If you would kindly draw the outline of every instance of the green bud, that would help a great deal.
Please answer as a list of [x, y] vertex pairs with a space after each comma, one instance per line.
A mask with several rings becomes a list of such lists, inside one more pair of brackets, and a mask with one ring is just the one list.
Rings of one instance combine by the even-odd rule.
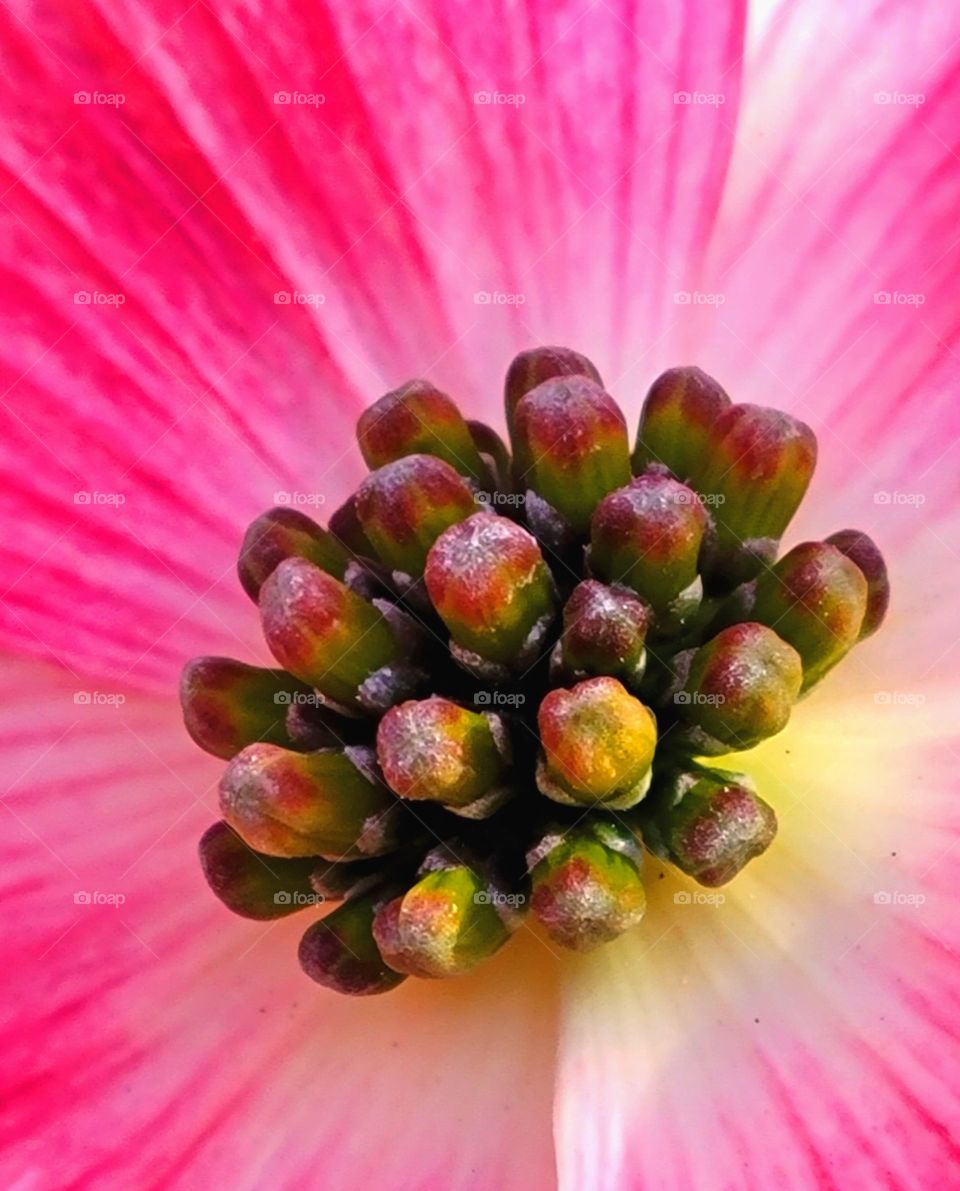
[[848, 529], [831, 535], [825, 540], [837, 548], [861, 570], [867, 582], [867, 606], [858, 638], [863, 640], [872, 635], [878, 630], [886, 615], [890, 597], [890, 585], [885, 561], [878, 547], [865, 532]]
[[530, 853], [532, 888], [531, 906], [533, 914], [553, 942], [578, 951], [587, 951], [612, 940], [639, 923], [645, 914], [646, 898], [640, 870], [641, 854], [633, 835], [614, 821], [597, 816], [588, 818], [569, 829], [548, 832]]
[[375, 778], [373, 751], [355, 748], [298, 754], [270, 745], [249, 746], [231, 760], [220, 783], [221, 814], [250, 847], [269, 855], [292, 857], [320, 856], [330, 860], [349, 860], [388, 853], [398, 847], [402, 810], [389, 790]]
[[658, 778], [651, 794], [640, 810], [644, 840], [651, 849], [703, 885], [713, 887], [728, 883], [754, 858], [763, 853], [773, 841], [778, 828], [774, 810], [756, 795], [751, 782], [745, 775], [704, 767], [690, 762], [686, 768], [672, 771]]
[[545, 796], [566, 804], [623, 809], [641, 800], [648, 786], [657, 737], [656, 720], [647, 707], [629, 693], [618, 680], [606, 676], [584, 680], [571, 689], [552, 689], [542, 701], [538, 713], [539, 734], [543, 750], [537, 769], [537, 786]]
[[200, 840], [199, 849], [202, 871], [212, 891], [225, 906], [238, 915], [257, 920], [265, 920], [281, 918], [316, 903], [318, 898], [309, 880], [316, 861], [312, 859], [286, 859], [260, 853], [250, 848], [228, 823], [220, 821], [210, 827]]
[[464, 974], [495, 953], [509, 939], [510, 929], [497, 903], [497, 894], [477, 871], [465, 864], [457, 864], [424, 874], [405, 894], [387, 903], [376, 915], [373, 927], [374, 938], [385, 961], [395, 971], [414, 976], [439, 978]]
[[524, 667], [540, 646], [542, 635], [555, 610], [554, 583], [535, 539], [514, 522], [495, 514], [479, 513], [445, 530], [429, 552], [424, 578], [430, 600], [452, 636], [455, 656], [466, 664], [473, 664], [472, 656], [507, 667]]
[[347, 995], [371, 995], [386, 992], [398, 986], [406, 977], [385, 965], [373, 936], [374, 917], [382, 902], [383, 893], [376, 890], [351, 899], [308, 928], [301, 941], [298, 956], [301, 967], [308, 976], [322, 986]]
[[245, 533], [238, 562], [238, 573], [242, 586], [252, 600], [257, 601], [262, 585], [285, 558], [303, 558], [337, 579], [343, 579], [350, 559], [349, 553], [335, 536], [295, 509], [279, 507], [268, 511], [253, 521]]
[[568, 348], [548, 346], [525, 350], [515, 357], [508, 368], [505, 385], [505, 409], [507, 426], [512, 438], [514, 431], [514, 416], [517, 405], [525, 394], [550, 379], [583, 375], [602, 387], [602, 380], [595, 366], [584, 356]]
[[757, 580], [752, 616], [756, 621], [776, 628], [776, 633], [799, 653], [804, 668], [803, 690], [809, 689], [851, 649], [858, 640], [867, 606], [868, 592], [867, 582], [860, 568], [836, 547], [822, 542], [806, 542], [795, 547]]
[[680, 480], [689, 481], [701, 473], [710, 454], [716, 421], [731, 405], [730, 399], [718, 383], [698, 367], [673, 367], [659, 376], [649, 390], [641, 413], [638, 438], [632, 461], [634, 472], [638, 475], [652, 465], [664, 466]]
[[786, 725], [801, 687], [802, 665], [798, 652], [762, 623], [745, 622], [725, 629], [689, 656], [689, 669], [683, 687], [672, 696], [676, 712], [693, 730], [690, 740], [698, 752], [715, 755], [734, 749], [747, 749], [782, 730]]
[[286, 728], [289, 708], [298, 700], [312, 698], [312, 690], [285, 671], [258, 668], [232, 659], [215, 657], [193, 658], [183, 669], [180, 686], [180, 700], [185, 724], [192, 739], [204, 750], [220, 758], [229, 759], [247, 745], [260, 741], [287, 747], [297, 747]]
[[563, 632], [556, 656], [557, 669], [579, 677], [608, 675], [619, 679], [628, 687], [636, 685], [642, 676], [646, 660], [645, 640], [651, 617], [649, 606], [624, 588], [608, 586], [594, 580], [585, 580], [576, 587], [565, 605], [563, 613]]
[[377, 757], [388, 785], [400, 798], [436, 802], [469, 817], [485, 817], [500, 804], [507, 771], [507, 751], [505, 731], [498, 717], [471, 711], [447, 699], [434, 697], [424, 700], [406, 702], [388, 711], [380, 723], [377, 734]]
[[356, 512], [366, 537], [383, 563], [394, 571], [418, 578], [422, 573], [430, 547], [443, 530], [478, 511], [473, 493], [461, 475], [441, 459], [427, 455], [410, 455], [386, 465], [369, 475], [359, 488], [355, 501]]
[[363, 459], [372, 470], [411, 454], [428, 454], [442, 459], [463, 475], [469, 476], [483, 484], [487, 479], [486, 471], [468, 427], [454, 402], [427, 381], [414, 380], [385, 395], [361, 415], [356, 429]]
[[[514, 429], [516, 465], [521, 486], [531, 490], [578, 536], [587, 533], [596, 504], [609, 492], [625, 484], [630, 478], [629, 451], [625, 419], [613, 399], [595, 382], [583, 376], [550, 379], [527, 393], [516, 407]], [[536, 515], [536, 508], [528, 498], [527, 519]]]

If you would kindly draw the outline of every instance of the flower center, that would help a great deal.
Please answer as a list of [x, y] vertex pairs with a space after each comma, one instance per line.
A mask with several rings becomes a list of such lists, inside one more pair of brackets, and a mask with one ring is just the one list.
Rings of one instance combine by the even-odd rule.
[[780, 539], [809, 485], [817, 454], [813, 431], [784, 412], [734, 402], [698, 368], [671, 368], [648, 391], [632, 454], [625, 419], [590, 360], [564, 348], [525, 351], [510, 364], [505, 385], [509, 449], [492, 428], [465, 420], [451, 398], [422, 380], [382, 396], [358, 421], [358, 443], [371, 472], [324, 528], [292, 507], [275, 508], [255, 520], [242, 540], [239, 581], [259, 608], [265, 639], [280, 668], [267, 670], [226, 658], [195, 658], [184, 670], [180, 696], [188, 732], [201, 747], [228, 762], [220, 787], [221, 819], [202, 837], [199, 853], [208, 884], [229, 910], [266, 920], [317, 907], [327, 911], [307, 928], [298, 953], [305, 973], [324, 986], [355, 995], [387, 991], [407, 978], [461, 975], [495, 953], [521, 928], [563, 947], [587, 951], [635, 926], [644, 916], [643, 857], [648, 851], [705, 887], [725, 884], [775, 839], [777, 818], [746, 775], [715, 767], [709, 759], [755, 745], [783, 729], [795, 703], [884, 619], [889, 591], [883, 558], [867, 535], [847, 529], [778, 556]]

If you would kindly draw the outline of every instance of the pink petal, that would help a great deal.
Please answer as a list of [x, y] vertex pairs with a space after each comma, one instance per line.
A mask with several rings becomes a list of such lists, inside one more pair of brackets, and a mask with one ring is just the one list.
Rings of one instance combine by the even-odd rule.
[[[446, 985], [410, 983], [382, 1000], [351, 1001], [313, 986], [298, 969], [295, 948], [311, 912], [270, 926], [235, 919], [215, 901], [199, 874], [195, 840], [216, 814], [214, 786], [222, 766], [189, 744], [168, 702], [133, 696], [118, 704], [76, 701], [77, 683], [51, 669], [6, 659], [0, 686], [8, 827], [3, 866], [5, 935], [0, 1033], [4, 1055], [0, 1180], [6, 1186], [209, 1186], [294, 1188], [306, 1186], [525, 1187], [549, 1185], [553, 1168], [549, 1107], [552, 1092], [555, 992], [538, 943], [528, 936], [475, 977]], [[76, 893], [123, 894], [123, 904], [75, 905]]]

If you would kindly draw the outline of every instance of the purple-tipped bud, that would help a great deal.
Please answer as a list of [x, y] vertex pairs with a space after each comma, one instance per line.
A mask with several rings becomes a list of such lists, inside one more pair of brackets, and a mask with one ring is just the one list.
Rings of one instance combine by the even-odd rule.
[[507, 426], [512, 438], [514, 430], [514, 414], [521, 399], [528, 392], [550, 379], [583, 375], [602, 387], [600, 373], [588, 358], [568, 348], [547, 346], [525, 350], [515, 357], [508, 368], [505, 385], [505, 409]]
[[180, 686], [180, 699], [185, 725], [191, 737], [201, 748], [215, 756], [228, 759], [251, 743], [264, 742], [286, 747], [300, 747], [287, 730], [288, 711], [297, 701], [315, 698], [311, 689], [285, 671], [259, 668], [232, 659], [216, 657], [193, 658], [183, 669]]
[[551, 940], [564, 947], [579, 951], [588, 951], [614, 939], [640, 923], [646, 910], [646, 898], [641, 875], [642, 853], [634, 834], [612, 819], [592, 816], [570, 828], [548, 831], [528, 853], [532, 884], [531, 910]]
[[692, 654], [684, 687], [672, 696], [676, 712], [693, 730], [691, 741], [696, 751], [714, 756], [733, 749], [747, 749], [785, 728], [800, 689], [803, 675], [801, 659], [796, 650], [765, 625], [747, 621], [725, 629]]
[[391, 792], [374, 777], [372, 749], [325, 750], [301, 755], [274, 746], [257, 744], [244, 749], [229, 763], [220, 784], [221, 814], [250, 847], [269, 855], [292, 857], [320, 856], [332, 861], [385, 854], [399, 844], [400, 808]]
[[803, 690], [809, 689], [857, 643], [867, 607], [868, 589], [867, 581], [859, 567], [836, 547], [824, 542], [806, 542], [795, 547], [757, 580], [752, 616], [759, 622], [770, 626], [800, 654], [804, 669]]
[[288, 558], [302, 558], [338, 579], [343, 579], [349, 559], [349, 553], [335, 536], [295, 509], [280, 507], [268, 511], [253, 521], [245, 533], [238, 562], [238, 574], [245, 591], [255, 602], [258, 598], [262, 585], [282, 561]]
[[439, 457], [459, 472], [484, 484], [487, 478], [484, 466], [465, 420], [451, 398], [424, 380], [414, 380], [383, 396], [362, 414], [358, 422], [357, 433], [362, 456], [370, 468], [378, 468], [410, 454], [421, 453]]
[[406, 977], [385, 964], [373, 936], [374, 917], [382, 902], [384, 894], [375, 890], [351, 899], [308, 928], [300, 943], [298, 957], [303, 971], [318, 984], [337, 992], [349, 995], [373, 995], [389, 991], [401, 984]]
[[654, 790], [639, 811], [644, 840], [651, 849], [703, 885], [713, 887], [725, 884], [734, 878], [749, 861], [763, 853], [773, 841], [777, 830], [777, 818], [772, 808], [756, 795], [751, 783], [744, 775], [708, 768], [691, 763], [688, 768], [668, 773], [658, 780]]
[[347, 550], [356, 555], [373, 559], [376, 555], [372, 545], [366, 537], [356, 512], [354, 495], [352, 495], [331, 514], [328, 520], [329, 530]]
[[555, 597], [553, 581], [535, 538], [513, 522], [495, 514], [479, 513], [445, 530], [430, 550], [425, 571], [425, 581], [430, 600], [449, 631], [456, 647], [488, 661], [508, 666], [522, 665], [539, 643], [538, 635], [554, 613]]
[[711, 451], [715, 424], [719, 418], [731, 405], [730, 398], [714, 379], [697, 367], [673, 367], [660, 375], [650, 388], [641, 413], [637, 444], [633, 456], [633, 470], [638, 475], [652, 465], [665, 467], [681, 481], [690, 481], [702, 472]]
[[199, 849], [202, 871], [212, 891], [223, 904], [239, 916], [259, 920], [277, 919], [318, 903], [318, 897], [309, 880], [316, 861], [309, 859], [288, 859], [260, 853], [250, 848], [228, 823], [221, 821], [211, 826], [200, 840]]
[[596, 382], [581, 376], [551, 379], [528, 392], [516, 406], [514, 428], [516, 465], [521, 487], [530, 489], [548, 505], [575, 534], [586, 534], [593, 511], [604, 495], [630, 480], [629, 451], [625, 419], [613, 399]]
[[501, 906], [498, 893], [478, 871], [466, 864], [454, 864], [423, 875], [406, 893], [389, 902], [377, 913], [373, 926], [374, 937], [385, 961], [395, 971], [419, 977], [440, 978], [464, 974], [494, 954], [509, 938], [512, 926], [511, 917]]
[[886, 615], [890, 597], [890, 587], [887, 569], [882, 553], [870, 537], [862, 531], [847, 529], [831, 535], [825, 540], [837, 548], [861, 570], [867, 582], [867, 605], [858, 639], [863, 640], [872, 635], [878, 630]]
[[702, 562], [716, 586], [731, 587], [755, 577], [776, 555], [777, 544], [807, 491], [815, 466], [818, 446], [812, 429], [780, 410], [746, 404], [734, 405], [718, 418], [711, 436], [712, 445], [704, 467], [692, 483], [713, 508], [716, 531]]
[[543, 750], [537, 769], [537, 782], [540, 792], [556, 801], [572, 805], [603, 806], [618, 810], [635, 805], [647, 791], [657, 736], [656, 720], [648, 708], [626, 690], [618, 680], [607, 676], [585, 680], [570, 689], [554, 689], [542, 700], [538, 713], [539, 734]]
[[377, 734], [377, 757], [387, 783], [400, 798], [437, 802], [459, 812], [482, 817], [497, 807], [507, 767], [506, 736], [501, 722], [497, 717], [471, 711], [440, 696], [423, 700], [406, 702], [388, 711], [380, 723]]
[[380, 561], [393, 570], [416, 578], [422, 574], [430, 547], [443, 530], [477, 512], [477, 505], [473, 493], [461, 475], [437, 456], [417, 454], [410, 455], [382, 467], [368, 476], [360, 486], [355, 499], [356, 512], [367, 539], [372, 545]]
[[379, 610], [335, 579], [302, 559], [289, 559], [280, 564], [261, 589], [260, 604], [263, 632], [272, 653], [284, 667], [331, 699], [347, 706], [355, 702], [365, 685], [377, 671], [403, 661], [403, 649], [390, 625]]
[[658, 614], [675, 613], [680, 620], [698, 605], [702, 593], [697, 571], [698, 558], [708, 523], [706, 514], [698, 495], [685, 485], [664, 475], [646, 474], [605, 497], [597, 507], [592, 520], [590, 554], [590, 568], [608, 582], [626, 585], [651, 604]]
[[561, 669], [577, 677], [606, 675], [618, 678], [629, 687], [638, 683], [643, 673], [646, 653], [645, 642], [651, 616], [648, 605], [623, 588], [609, 586], [594, 580], [584, 580], [574, 590], [563, 609], [563, 631], [557, 657]]

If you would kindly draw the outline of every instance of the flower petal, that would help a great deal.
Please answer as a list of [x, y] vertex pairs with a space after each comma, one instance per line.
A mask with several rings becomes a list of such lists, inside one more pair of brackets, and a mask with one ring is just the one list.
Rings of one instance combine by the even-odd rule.
[[464, 1188], [548, 1186], [554, 1177], [549, 1105], [552, 1088], [555, 990], [533, 940], [510, 948], [476, 976], [444, 985], [412, 981], [384, 998], [354, 1002], [313, 986], [299, 970], [295, 951], [311, 912], [268, 925], [231, 918], [204, 885], [196, 858], [196, 839], [217, 813], [214, 787], [221, 766], [189, 745], [166, 701], [90, 690], [79, 704], [74, 680], [37, 665], [5, 661], [0, 682], [0, 741], [11, 786], [4, 799], [9, 828], [2, 875], [6, 918], [1, 1033], [4, 1055], [1, 1180], [6, 1185], [130, 1187], [148, 1185], [272, 1187], [373, 1185]]

